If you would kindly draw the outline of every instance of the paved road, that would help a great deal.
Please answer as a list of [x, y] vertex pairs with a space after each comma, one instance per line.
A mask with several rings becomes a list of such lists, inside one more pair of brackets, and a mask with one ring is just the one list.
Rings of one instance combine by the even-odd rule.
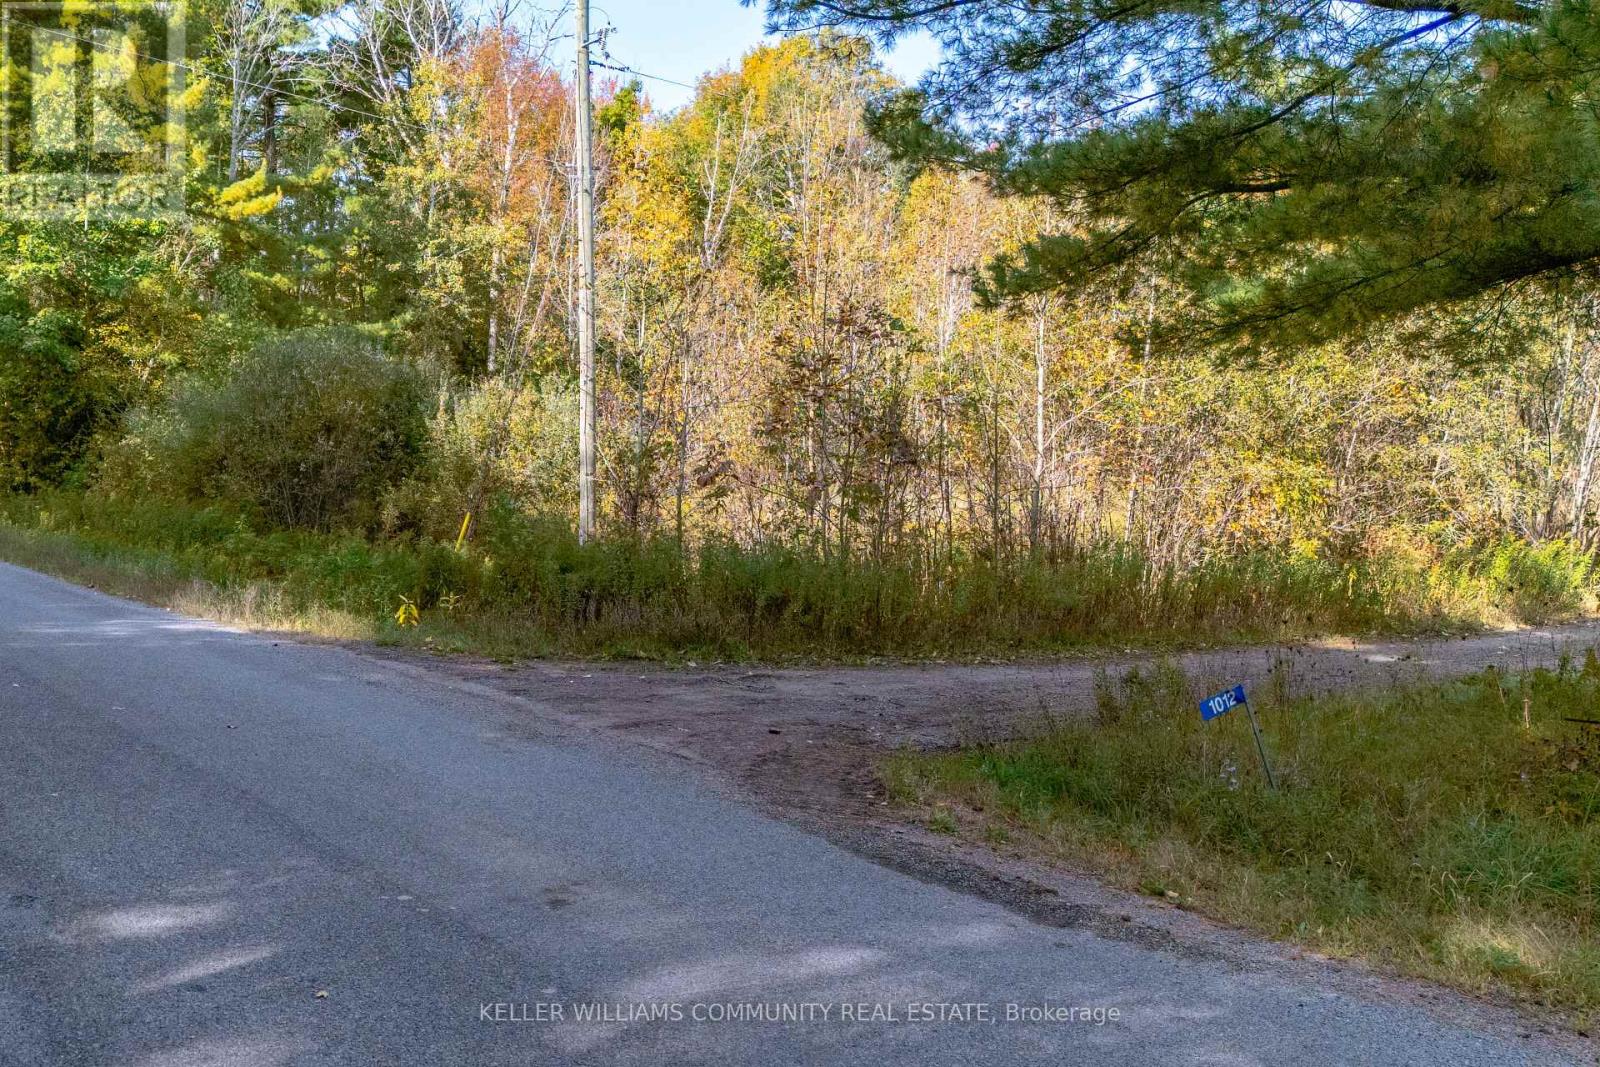
[[[1452, 1027], [1420, 1011], [1074, 931], [1040, 927], [995, 905], [894, 873], [741, 806], [679, 768], [568, 735], [531, 733], [525, 711], [343, 651], [238, 634], [0, 565], [0, 1062], [161, 1067], [291, 1065], [666, 1064], [1503, 1064], [1564, 1061], [1546, 1045]], [[1118, 1009], [1116, 1022], [1005, 1022], [1006, 1003]], [[803, 1003], [828, 1006], [829, 1021], [695, 1021], [753, 1003], [772, 1011]], [[910, 1002], [983, 1002], [996, 1022], [906, 1022]], [[840, 1020], [844, 1004], [886, 1004], [902, 1021]], [[609, 1021], [579, 1022], [574, 1005], [607, 1003]], [[641, 1009], [685, 1016], [656, 1023], [626, 1017]], [[541, 1004], [560, 1004], [564, 1019], [539, 1021]]]

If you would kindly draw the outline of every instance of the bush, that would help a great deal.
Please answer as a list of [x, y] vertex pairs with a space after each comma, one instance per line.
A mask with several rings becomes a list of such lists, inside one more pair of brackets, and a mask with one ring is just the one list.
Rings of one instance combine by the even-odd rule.
[[431, 416], [427, 461], [419, 472], [386, 495], [382, 509], [384, 529], [391, 534], [413, 534], [453, 541], [466, 510], [483, 509], [499, 496], [516, 500], [525, 511], [562, 516], [576, 511], [576, 439], [570, 430], [576, 420], [576, 390], [544, 383], [522, 389], [494, 380], [460, 385]]
[[380, 497], [416, 468], [426, 443], [428, 392], [422, 375], [413, 367], [385, 356], [374, 343], [351, 330], [296, 331], [253, 350], [217, 382], [192, 379], [179, 386], [166, 408], [137, 427], [134, 436], [144, 438], [153, 477], [160, 487], [182, 498], [231, 505], [248, 510], [272, 526], [318, 530], [374, 526]]
[[27, 318], [21, 307], [7, 306], [9, 294], [0, 289], [0, 490], [27, 490], [60, 483], [80, 459], [103, 409], [88, 381], [81, 354], [73, 345], [74, 329], [69, 315], [49, 313]]

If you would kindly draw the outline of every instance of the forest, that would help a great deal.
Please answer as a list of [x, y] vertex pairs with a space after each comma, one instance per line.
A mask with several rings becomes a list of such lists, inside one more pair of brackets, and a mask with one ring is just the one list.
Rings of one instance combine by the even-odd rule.
[[[1598, 157], [1578, 111], [1596, 41], [1557, 24], [1585, 4], [1559, 3], [1536, 31], [1509, 5], [1346, 4], [1372, 13], [1283, 22], [1291, 5], [1132, 3], [1118, 42], [1063, 15], [1001, 25], [971, 3], [923, 18], [903, 4], [774, 3], [771, 19], [792, 34], [700, 79], [688, 104], [663, 112], [629, 72], [596, 70], [598, 531], [578, 544], [574, 124], [569, 12], [435, 0], [205, 0], [187, 7], [181, 214], [133, 218], [0, 216], [0, 553], [246, 621], [485, 649], [652, 655], [1022, 654], [1088, 645], [1195, 642], [1542, 621], [1589, 610], [1600, 530], [1600, 317], [1578, 243], [1596, 229], [1587, 171]], [[945, 64], [917, 89], [896, 84], [877, 58], [898, 27], [926, 26], [947, 39]], [[1469, 146], [1451, 140], [1471, 117], [1406, 94], [1440, 78], [1438, 97], [1505, 118]], [[1569, 96], [1515, 78], [1517, 49], [1538, 53]], [[1041, 101], [1027, 124], [979, 92]], [[1175, 19], [1206, 48], [1172, 49]], [[1116, 115], [1108, 100], [1155, 98]], [[1127, 85], [1130, 55], [1152, 73]], [[8, 85], [28, 73], [8, 54]]]

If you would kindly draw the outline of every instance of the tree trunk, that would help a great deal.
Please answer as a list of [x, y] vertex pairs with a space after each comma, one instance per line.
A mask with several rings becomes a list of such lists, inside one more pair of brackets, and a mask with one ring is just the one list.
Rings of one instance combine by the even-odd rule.
[[277, 172], [278, 164], [277, 123], [278, 95], [269, 80], [269, 87], [264, 91], [262, 99], [262, 122], [263, 126], [262, 151], [265, 174], [270, 177]]

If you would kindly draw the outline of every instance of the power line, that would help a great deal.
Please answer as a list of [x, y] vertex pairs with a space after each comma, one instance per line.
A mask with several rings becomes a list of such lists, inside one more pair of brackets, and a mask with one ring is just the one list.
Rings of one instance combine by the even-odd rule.
[[[692, 90], [697, 89], [696, 85], [671, 78], [642, 71], [629, 65], [612, 62], [604, 62], [591, 58], [591, 65], [598, 67]], [[609, 38], [619, 29], [609, 13], [596, 5], [596, 7], [607, 19], [606, 25], [593, 32], [593, 41], [603, 59], [613, 61], [617, 58], [611, 54], [608, 47]]]
[[593, 60], [591, 65], [618, 72], [632, 74], [639, 77], [688, 89], [693, 90], [698, 86], [666, 77], [647, 73], [625, 65], [617, 65]]

